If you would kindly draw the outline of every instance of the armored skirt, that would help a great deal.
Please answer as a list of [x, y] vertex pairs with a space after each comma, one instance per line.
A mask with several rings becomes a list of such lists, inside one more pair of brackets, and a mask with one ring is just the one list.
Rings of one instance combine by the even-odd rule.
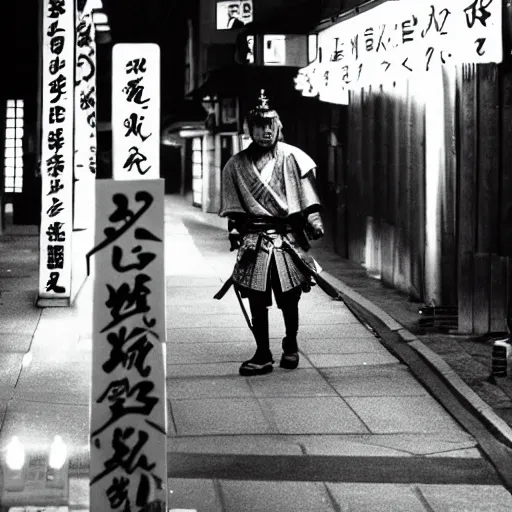
[[315, 187], [315, 162], [298, 148], [280, 142], [276, 145], [274, 156], [262, 170], [258, 171], [250, 157], [250, 147], [231, 158], [223, 169], [222, 180], [222, 205], [219, 215], [230, 218], [230, 229], [240, 234], [240, 246], [232, 275], [232, 279], [245, 296], [250, 290], [262, 292], [267, 290], [271, 261], [275, 262], [281, 290], [285, 292], [300, 286], [305, 290], [309, 289], [313, 275], [320, 270], [314, 259], [307, 252], [309, 245], [305, 233], [309, 218], [320, 210], [320, 202]]

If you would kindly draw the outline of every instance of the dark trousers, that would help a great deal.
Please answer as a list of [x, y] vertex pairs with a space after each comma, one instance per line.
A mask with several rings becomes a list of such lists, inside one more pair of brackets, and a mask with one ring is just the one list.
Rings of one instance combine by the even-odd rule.
[[286, 292], [282, 291], [275, 261], [272, 256], [266, 292], [261, 292], [244, 290], [249, 302], [254, 334], [259, 353], [269, 353], [269, 334], [268, 307], [272, 305], [272, 291], [274, 294], [277, 306], [282, 312], [285, 325], [286, 335], [283, 340], [282, 346], [284, 353], [292, 353], [298, 351], [297, 342], [297, 336], [299, 324], [299, 315], [298, 306], [302, 292], [300, 285]]

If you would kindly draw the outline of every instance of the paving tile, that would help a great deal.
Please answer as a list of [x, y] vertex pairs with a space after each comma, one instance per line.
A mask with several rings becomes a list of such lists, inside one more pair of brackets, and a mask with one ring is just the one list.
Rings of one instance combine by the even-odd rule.
[[183, 363], [179, 364], [167, 364], [167, 377], [170, 378], [195, 377], [201, 377], [212, 376], [216, 377], [225, 376], [239, 376], [239, 371], [240, 361], [236, 362], [217, 363], [201, 364], [187, 364]]
[[333, 397], [304, 397], [302, 398], [262, 398], [261, 402], [267, 413], [275, 422], [280, 433], [285, 434], [329, 434], [368, 433], [368, 429], [364, 425], [342, 399]]
[[453, 512], [457, 511], [470, 512], [510, 512], [512, 509], [512, 495], [502, 486], [435, 485], [418, 485], [419, 490], [431, 509], [437, 512]]
[[38, 324], [41, 314], [41, 310], [35, 306], [36, 292], [32, 290], [30, 291], [13, 291], [7, 292], [3, 291], [0, 295], [0, 332], [23, 334], [33, 334]]
[[58, 404], [89, 405], [91, 383], [89, 358], [74, 361], [69, 358], [39, 358], [35, 356], [30, 365], [21, 372], [19, 381], [14, 391], [14, 398], [18, 400]]
[[300, 445], [290, 440], [289, 436], [284, 436], [268, 434], [260, 434], [256, 435], [214, 436], [196, 437], [171, 437], [168, 441], [168, 452], [212, 454], [236, 454], [269, 455], [302, 455], [303, 453]]
[[346, 401], [373, 433], [388, 433], [411, 432], [425, 433], [432, 432], [456, 432], [462, 429], [443, 408], [430, 396], [420, 397], [409, 397], [346, 397]]
[[16, 352], [21, 353], [25, 353], [29, 350], [32, 339], [32, 334], [19, 334], [11, 332], [10, 333], [0, 332], [0, 354], [9, 352], [13, 353]]
[[224, 343], [220, 342], [216, 343], [174, 343], [170, 342], [168, 337], [166, 356], [168, 365], [184, 364], [211, 363], [224, 363], [228, 362], [241, 364], [240, 362], [252, 356], [254, 352], [254, 341], [252, 340], [242, 343]]
[[349, 324], [325, 325], [324, 326], [310, 325], [302, 325], [299, 329], [299, 334], [302, 339], [308, 339], [312, 340], [321, 339], [335, 339], [358, 338], [362, 337], [367, 339], [369, 331], [361, 323], [351, 323]]
[[272, 511], [287, 512], [334, 512], [331, 502], [323, 484], [310, 482], [271, 482], [249, 481], [236, 481], [222, 480], [220, 483], [225, 512], [268, 512]]
[[338, 456], [361, 456], [378, 457], [382, 456], [399, 457], [410, 457], [414, 454], [397, 449], [385, 447], [373, 442], [373, 434], [361, 435], [334, 435], [329, 435], [287, 436], [292, 441], [296, 442], [301, 445], [307, 455]]
[[366, 443], [378, 447], [387, 448], [401, 452], [407, 455], [432, 455], [442, 457], [444, 453], [450, 452], [453, 450], [461, 450], [474, 448], [477, 444], [475, 439], [464, 431], [458, 432], [446, 432], [425, 434], [421, 433], [407, 434], [408, 433], [388, 434], [381, 435], [376, 434], [351, 436], [351, 441], [361, 443]]
[[285, 372], [272, 374], [272, 379], [269, 375], [251, 377], [248, 381], [256, 396], [283, 397], [322, 396], [336, 396], [336, 392], [315, 369], [298, 369], [292, 372]]
[[254, 344], [254, 338], [249, 328], [246, 326], [242, 327], [229, 327], [197, 328], [193, 327], [185, 328], [167, 328], [167, 343], [206, 343], [229, 342], [252, 341]]
[[227, 398], [224, 399], [170, 400], [171, 408], [178, 435], [186, 435], [247, 434], [272, 433], [271, 426], [265, 417], [256, 399], [244, 398]]
[[340, 324], [340, 328], [344, 328], [344, 325], [349, 324], [361, 325], [354, 315], [346, 310], [338, 312], [335, 311], [331, 312], [325, 312], [314, 310], [315, 311], [300, 312], [300, 325], [331, 325]]
[[367, 512], [371, 511], [394, 512], [425, 512], [426, 510], [422, 503], [420, 498], [416, 492], [414, 486], [393, 484], [362, 484], [326, 483], [327, 486], [339, 507], [339, 512]]
[[212, 273], [211, 276], [197, 277], [193, 276], [173, 275], [167, 275], [165, 280], [167, 287], [180, 287], [184, 286], [194, 288], [198, 287], [211, 286], [217, 286], [220, 288], [223, 284], [221, 279]]
[[195, 313], [191, 314], [178, 314], [171, 312], [167, 313], [166, 322], [167, 329], [189, 328], [200, 329], [227, 328], [229, 329], [235, 327], [248, 329], [246, 321], [242, 314], [235, 311], [235, 314], [228, 314], [219, 312], [216, 314], [202, 314], [200, 309], [197, 309]]
[[4, 448], [14, 435], [18, 436], [25, 445], [34, 447], [38, 449], [51, 443], [55, 435], [60, 435], [68, 447], [71, 457], [82, 457], [88, 453], [89, 444], [89, 406], [61, 404], [40, 403], [18, 400], [10, 400], [0, 435], [0, 449]]
[[399, 365], [388, 365], [386, 366], [369, 366], [354, 368], [338, 368], [321, 370], [323, 375], [334, 389], [343, 397], [358, 396], [423, 396], [429, 394], [424, 388], [410, 373], [405, 366]]
[[398, 360], [383, 348], [382, 350], [368, 353], [332, 354], [308, 354], [308, 357], [314, 367], [321, 368], [350, 367], [353, 366], [391, 365], [399, 364]]
[[22, 365], [23, 354], [15, 353], [4, 353], [0, 355], [0, 401], [10, 399], [14, 390], [18, 377], [19, 377]]
[[173, 478], [168, 480], [168, 488], [169, 492], [168, 505], [169, 512], [174, 510], [189, 511], [194, 510], [204, 512], [224, 512], [213, 480], [199, 479], [181, 479]]
[[342, 337], [335, 339], [319, 339], [315, 340], [307, 339], [300, 342], [300, 349], [307, 354], [341, 354], [358, 353], [381, 352], [383, 348], [382, 346], [370, 332], [367, 337], [362, 337], [353, 339]]
[[254, 394], [246, 379], [239, 376], [219, 377], [215, 378], [207, 377], [169, 378], [166, 379], [167, 396], [170, 400], [174, 398], [179, 399], [217, 398], [234, 397], [253, 397]]

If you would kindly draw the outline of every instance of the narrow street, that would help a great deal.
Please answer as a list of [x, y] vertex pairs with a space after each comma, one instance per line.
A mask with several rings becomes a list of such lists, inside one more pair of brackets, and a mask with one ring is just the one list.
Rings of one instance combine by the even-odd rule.
[[[475, 439], [460, 425], [368, 328], [361, 323], [343, 302], [333, 301], [316, 287], [301, 300], [300, 367], [289, 372], [277, 366], [269, 375], [245, 378], [238, 375], [239, 364], [253, 354], [254, 342], [232, 290], [219, 302], [212, 297], [230, 273], [235, 256], [229, 250], [224, 221], [189, 205], [184, 198], [166, 195], [167, 358], [169, 504], [170, 510], [224, 511], [437, 511], [510, 511], [512, 498]], [[59, 434], [69, 448], [69, 509], [88, 511], [88, 445], [91, 344], [92, 279], [87, 280], [74, 307], [37, 310], [27, 301], [28, 292], [2, 293], [0, 332], [3, 338], [1, 394], [3, 416], [0, 441], [3, 450], [14, 435], [33, 453], [49, 445], [54, 435]], [[271, 348], [278, 359], [284, 324], [275, 306], [270, 313]], [[15, 340], [29, 339], [35, 329], [31, 342], [16, 350]]]

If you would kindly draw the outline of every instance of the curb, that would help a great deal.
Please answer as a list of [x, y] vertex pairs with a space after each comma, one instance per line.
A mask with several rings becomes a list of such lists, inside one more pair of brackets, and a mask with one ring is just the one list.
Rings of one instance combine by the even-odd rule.
[[464, 400], [471, 408], [473, 413], [498, 434], [508, 445], [512, 447], [512, 428], [501, 418], [495, 413], [493, 409], [478, 396], [441, 357], [425, 345], [413, 334], [396, 321], [387, 313], [370, 301], [362, 296], [347, 285], [324, 270], [321, 276], [337, 289], [341, 295], [347, 297], [380, 320], [390, 330], [396, 332], [400, 339], [417, 352], [443, 379], [460, 399]]

